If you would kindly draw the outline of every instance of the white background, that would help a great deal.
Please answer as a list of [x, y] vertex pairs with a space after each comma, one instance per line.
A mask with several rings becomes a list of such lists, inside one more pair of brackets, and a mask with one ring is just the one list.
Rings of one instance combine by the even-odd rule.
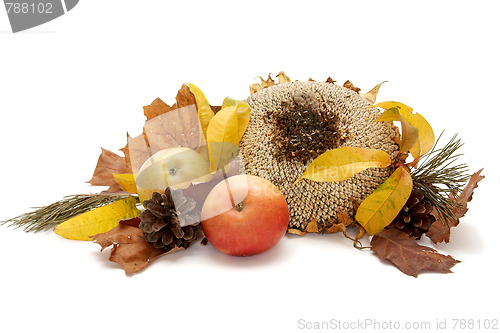
[[248, 95], [248, 85], [259, 80], [255, 78], [283, 70], [294, 80], [325, 80], [329, 75], [341, 84], [348, 79], [365, 92], [385, 79], [378, 101], [397, 100], [409, 105], [426, 117], [438, 135], [444, 128], [446, 140], [457, 131], [465, 143], [463, 160], [473, 172], [483, 167], [486, 179], [482, 181], [460, 226], [452, 230], [451, 243], [435, 248], [462, 261], [453, 268], [454, 274], [422, 274], [417, 278], [406, 276], [368, 251], [358, 251], [341, 235], [309, 235], [303, 238], [287, 236], [272, 250], [251, 258], [233, 258], [196, 244], [189, 250], [163, 257], [149, 266], [143, 273], [130, 277], [93, 243], [66, 240], [51, 232], [32, 234], [0, 225], [0, 327], [7, 332], [84, 332], [93, 331], [150, 332], [301, 332], [299, 321], [361, 320], [429, 322], [435, 327], [436, 320], [447, 320], [447, 329], [452, 329], [452, 319], [499, 319], [498, 254], [498, 193], [500, 178], [496, 162], [499, 102], [498, 4], [494, 1], [372, 1], [116, 1], [82, 0], [72, 11], [58, 19], [25, 32], [12, 35], [5, 11], [0, 8], [0, 70], [1, 220], [16, 216], [34, 207], [49, 204], [71, 194], [101, 191], [87, 185], [102, 147], [118, 152], [126, 143], [126, 133], [139, 134], [144, 120], [141, 108], [159, 97], [171, 105], [181, 84], [189, 81], [199, 86], [213, 105], [219, 105], [227, 95], [241, 100]]

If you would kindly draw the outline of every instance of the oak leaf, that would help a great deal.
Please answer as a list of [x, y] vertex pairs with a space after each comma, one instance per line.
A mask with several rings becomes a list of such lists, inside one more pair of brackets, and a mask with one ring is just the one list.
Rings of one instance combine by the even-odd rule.
[[460, 195], [456, 196], [450, 193], [450, 199], [455, 201], [457, 205], [453, 211], [456, 219], [450, 223], [446, 224], [435, 212], [431, 213], [436, 217], [436, 220], [426, 234], [435, 244], [445, 241], [444, 242], [448, 243], [450, 238], [450, 229], [457, 226], [459, 223], [459, 219], [464, 216], [468, 209], [467, 207], [467, 203], [472, 200], [472, 196], [475, 188], [477, 188], [479, 182], [486, 177], [480, 174], [483, 169], [481, 169], [470, 177], [469, 181], [462, 191]]
[[143, 232], [138, 226], [140, 222], [140, 218], [132, 218], [134, 219], [123, 220], [119, 222], [118, 226], [105, 233], [98, 234], [92, 237], [93, 242], [98, 243], [101, 247], [101, 251], [112, 245], [112, 248], [109, 260], [117, 263], [121, 265], [127, 274], [133, 274], [141, 271], [153, 260], [165, 254], [180, 250], [175, 248], [168, 252], [163, 249], [156, 249], [153, 244], [145, 241]]
[[101, 154], [98, 160], [92, 179], [88, 181], [91, 185], [100, 186], [109, 186], [109, 189], [104, 192], [117, 192], [122, 191], [118, 184], [114, 181], [113, 174], [116, 173], [127, 173], [127, 168], [125, 158], [118, 155], [108, 150], [101, 148]]
[[459, 261], [448, 255], [444, 255], [429, 247], [419, 245], [415, 240], [399, 229], [386, 229], [373, 236], [371, 243], [372, 249], [380, 259], [391, 261], [399, 270], [408, 275], [416, 277], [422, 271], [432, 271], [440, 273], [451, 273], [450, 269]]

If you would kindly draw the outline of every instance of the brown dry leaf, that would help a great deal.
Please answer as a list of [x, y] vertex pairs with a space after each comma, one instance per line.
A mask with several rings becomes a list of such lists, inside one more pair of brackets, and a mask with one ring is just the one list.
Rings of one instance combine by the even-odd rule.
[[184, 84], [183, 84], [176, 96], [176, 102], [172, 107], [172, 109], [177, 109], [185, 107], [191, 105], [196, 105], [196, 99], [194, 95], [190, 90], [188, 85]]
[[417, 244], [415, 239], [411, 238], [405, 233], [397, 229], [385, 229], [372, 237], [371, 242], [372, 250], [376, 252], [377, 256], [381, 259], [391, 261], [399, 270], [408, 275], [416, 277], [422, 271], [432, 271], [440, 273], [451, 273], [450, 269], [459, 261], [448, 255], [444, 255], [439, 253], [434, 249]]
[[326, 83], [336, 84], [334, 83], [337, 82], [330, 77], [328, 77], [328, 80], [327, 78]]
[[426, 234], [435, 244], [445, 241], [444, 242], [448, 243], [450, 238], [450, 228], [455, 227], [459, 224], [459, 219], [464, 216], [468, 209], [467, 206], [467, 202], [471, 201], [474, 189], [477, 188], [479, 182], [486, 177], [479, 174], [484, 170], [482, 169], [475, 173], [474, 173], [460, 195], [456, 197], [452, 194], [450, 194], [450, 199], [454, 200], [458, 203], [458, 207], [453, 211], [457, 219], [451, 223], [447, 225], [439, 218], [435, 212], [431, 213], [436, 217], [436, 221], [432, 224], [430, 229]]
[[267, 88], [271, 86], [275, 85], [275, 81], [272, 79], [271, 74], [269, 72], [267, 80], [265, 80], [261, 77], [259, 76], [262, 82], [261, 83], [262, 88]]
[[148, 120], [172, 110], [173, 108], [171, 107], [167, 104], [163, 102], [160, 98], [156, 98], [150, 105], [146, 106], [143, 107], [144, 113], [147, 119]]
[[143, 107], [145, 117], [149, 120], [163, 114], [176, 109], [191, 105], [196, 105], [196, 101], [195, 97], [191, 92], [189, 88], [186, 84], [183, 84], [176, 96], [176, 102], [172, 107], [162, 101], [160, 98], [155, 99], [150, 105]]
[[290, 229], [287, 229], [287, 233], [294, 234], [299, 236], [303, 236], [307, 233], [306, 232], [299, 229], [292, 228], [288, 228]]
[[289, 228], [287, 231], [287, 233], [303, 236], [308, 233], [320, 233], [319, 231], [319, 227], [316, 219], [312, 219], [307, 225], [304, 231], [300, 230], [301, 229]]
[[345, 233], [346, 229], [346, 227], [350, 225], [354, 222], [347, 212], [344, 210], [340, 210], [337, 214], [337, 223], [335, 223], [325, 230], [324, 233], [328, 234], [332, 233], [341, 232]]
[[348, 80], [343, 84], [343, 87], [347, 88], [356, 92], [356, 94], [357, 92], [358, 94], [361, 89], [357, 87], [356, 87]]
[[314, 219], [310, 221], [306, 227], [305, 232], [308, 233], [319, 233], [319, 227], [316, 219]]
[[253, 84], [249, 86], [250, 90], [250, 94], [253, 94], [263, 89], [260, 84], [256, 83]]
[[309, 78], [308, 81], [313, 82], [314, 82], [316, 81], [311, 78]]
[[129, 146], [128, 142], [132, 137], [130, 136], [128, 132], [127, 133], [127, 145], [119, 150], [122, 151], [125, 157], [126, 169], [126, 173], [133, 173], [132, 168], [130, 156]]
[[282, 83], [291, 82], [290, 78], [282, 71], [280, 71], [278, 75], [277, 75], [279, 83], [281, 84]]
[[222, 107], [220, 106], [211, 106], [212, 111], [216, 114], [216, 113], [220, 111]]
[[[144, 107], [144, 113], [147, 118], [143, 130], [143, 134], [137, 137], [133, 138], [127, 133], [127, 145], [120, 149], [125, 155], [126, 169], [125, 173], [132, 173], [134, 168], [132, 167], [131, 154], [135, 160], [143, 161], [151, 156], [146, 152], [151, 145], [157, 146], [161, 146], [164, 141], [173, 139], [164, 132], [179, 133], [196, 133], [185, 140], [197, 140], [198, 131], [193, 131], [198, 128], [199, 120], [197, 116], [193, 116], [194, 112], [187, 112], [197, 108], [196, 99], [194, 95], [190, 90], [188, 85], [183, 84], [176, 96], [176, 102], [172, 107], [165, 103], [159, 98], [155, 99], [151, 105]], [[178, 114], [172, 116], [169, 120], [176, 118], [185, 128], [172, 129], [174, 122], [163, 124], [155, 118], [168, 112], [174, 111], [179, 110]], [[186, 142], [178, 142], [179, 145], [186, 145]], [[129, 144], [135, 141], [134, 148]], [[221, 108], [209, 106], [216, 110]]]
[[357, 200], [353, 198], [351, 198], [351, 202], [356, 213], [358, 209], [359, 208], [360, 202]]
[[383, 82], [377, 85], [373, 88], [367, 93], [366, 94], [362, 93], [360, 93], [360, 96], [366, 99], [372, 103], [373, 104], [375, 104], [378, 93], [381, 85], [388, 81], [383, 81]]
[[137, 226], [140, 222], [140, 218], [132, 218], [134, 219], [121, 220], [118, 226], [105, 233], [98, 234], [93, 236], [92, 240], [102, 246], [101, 251], [112, 245], [112, 248], [109, 260], [117, 263], [121, 265], [127, 274], [133, 274], [141, 271], [153, 260], [167, 253], [173, 252], [179, 249], [175, 248], [168, 252], [162, 249], [157, 249], [152, 244], [145, 241], [143, 231]]
[[92, 179], [88, 181], [91, 185], [100, 186], [109, 186], [109, 189], [104, 192], [117, 192], [121, 191], [119, 185], [114, 181], [113, 177], [113, 173], [127, 173], [127, 168], [125, 158], [118, 155], [108, 150], [101, 148], [101, 154], [98, 160]]
[[358, 228], [358, 232], [355, 237], [355, 241], [359, 240], [359, 239], [363, 238], [366, 233], [366, 231], [362, 226], [357, 223], [354, 225]]

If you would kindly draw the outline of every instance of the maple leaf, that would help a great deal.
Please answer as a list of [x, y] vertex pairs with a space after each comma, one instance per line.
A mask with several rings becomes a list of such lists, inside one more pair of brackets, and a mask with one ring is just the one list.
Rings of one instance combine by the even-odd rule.
[[138, 227], [140, 220], [138, 217], [119, 221], [118, 226], [105, 233], [98, 234], [92, 237], [92, 241], [101, 245], [101, 251], [112, 245], [112, 248], [109, 260], [117, 263], [121, 265], [127, 274], [133, 274], [141, 271], [153, 260], [165, 254], [177, 251], [181, 248], [175, 248], [167, 252], [163, 249], [156, 249], [153, 244], [145, 241], [143, 231]]
[[183, 84], [176, 96], [176, 102], [174, 105], [170, 106], [162, 101], [160, 98], [155, 99], [149, 106], [143, 106], [144, 114], [148, 120], [168, 112], [174, 110], [190, 105], [196, 105], [196, 100], [194, 95], [186, 84]]
[[374, 236], [371, 241], [372, 250], [376, 252], [377, 256], [381, 259], [391, 261], [399, 270], [408, 275], [417, 277], [420, 271], [432, 271], [440, 273], [451, 273], [450, 269], [459, 261], [448, 255], [444, 255], [429, 247], [419, 245], [414, 239], [409, 237], [409, 235], [398, 229], [385, 229]]
[[124, 155], [125, 159], [126, 167], [126, 173], [132, 173], [132, 166], [130, 156], [129, 145], [128, 141], [133, 138], [129, 135], [128, 131], [127, 133], [127, 142], [126, 146], [120, 149]]
[[[199, 134], [199, 128], [200, 124], [197, 110], [198, 106], [196, 98], [188, 85], [183, 84], [176, 96], [176, 103], [170, 106], [158, 98], [149, 105], [144, 107], [144, 113], [147, 119], [144, 125], [142, 135], [132, 138], [127, 132], [127, 145], [120, 149], [124, 154], [127, 168], [127, 173], [132, 173], [136, 169], [138, 169], [145, 160], [150, 157], [150, 148], [156, 148], [152, 150], [158, 150], [158, 147], [175, 147], [179, 146], [192, 147], [199, 145], [200, 141]], [[215, 112], [220, 111], [220, 106], [208, 106]], [[191, 133], [191, 135], [186, 135], [186, 133]], [[167, 114], [166, 116], [158, 117]]]
[[160, 98], [156, 98], [150, 105], [146, 106], [143, 107], [144, 113], [147, 119], [148, 120], [172, 110], [173, 108], [171, 107], [167, 104], [163, 102]]
[[482, 169], [470, 176], [469, 181], [459, 196], [456, 196], [450, 192], [450, 199], [456, 202], [457, 206], [452, 210], [456, 218], [455, 220], [447, 224], [444, 223], [435, 212], [430, 213], [436, 217], [436, 221], [432, 224], [430, 230], [425, 234], [435, 243], [445, 242], [448, 243], [450, 238], [450, 231], [452, 227], [456, 227], [459, 223], [459, 219], [464, 216], [468, 209], [466, 204], [471, 201], [474, 190], [478, 185], [479, 182], [486, 177], [479, 174], [484, 170]]
[[109, 189], [102, 192], [117, 192], [121, 191], [119, 185], [115, 182], [113, 177], [113, 173], [127, 173], [127, 167], [125, 158], [118, 155], [108, 150], [101, 148], [101, 154], [98, 160], [92, 179], [88, 181], [91, 185], [100, 186], [109, 186]]

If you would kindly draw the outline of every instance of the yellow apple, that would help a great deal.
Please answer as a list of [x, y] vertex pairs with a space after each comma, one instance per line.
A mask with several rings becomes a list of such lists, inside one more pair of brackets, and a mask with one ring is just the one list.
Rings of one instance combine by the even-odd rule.
[[162, 193], [168, 186], [172, 189], [186, 188], [193, 182], [202, 182], [210, 179], [210, 170], [208, 161], [200, 154], [192, 149], [184, 147], [176, 147], [162, 150], [156, 153], [143, 163], [136, 177], [136, 182], [139, 198], [141, 202], [151, 198], [153, 192], [158, 192]]

